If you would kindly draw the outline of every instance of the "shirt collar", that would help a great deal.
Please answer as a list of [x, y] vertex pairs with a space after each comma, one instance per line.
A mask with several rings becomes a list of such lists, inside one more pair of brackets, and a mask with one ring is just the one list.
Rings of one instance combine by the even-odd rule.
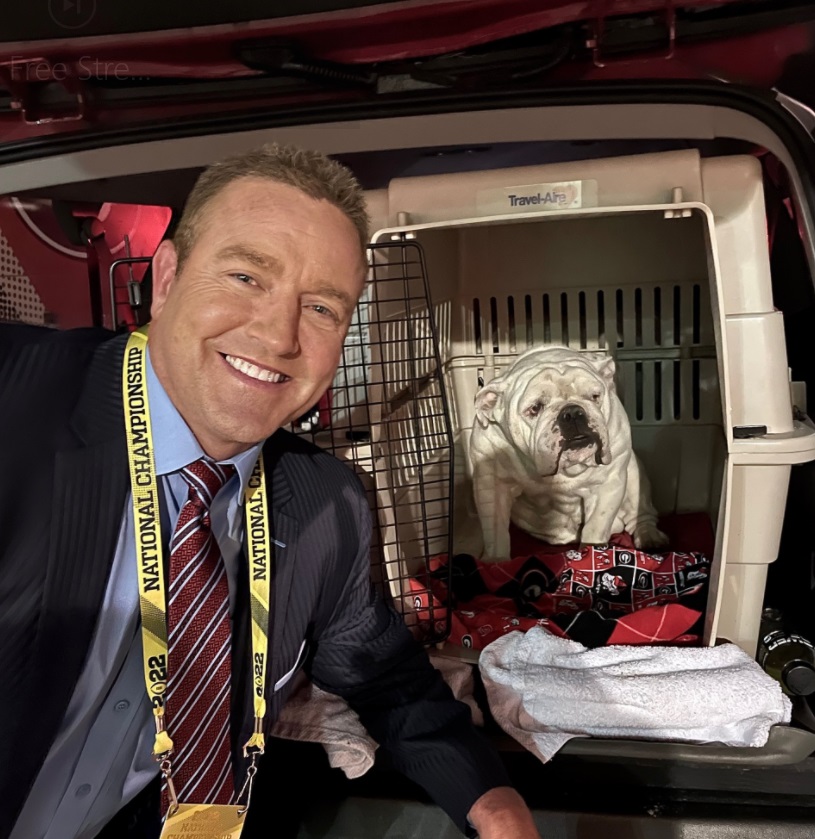
[[[165, 475], [179, 471], [184, 467], [206, 455], [196, 438], [170, 399], [155, 373], [152, 363], [148, 343], [147, 354], [147, 388], [151, 421], [154, 437], [153, 441], [157, 475]], [[240, 480], [240, 498], [242, 498], [256, 461], [263, 444], [259, 443], [251, 448], [219, 463], [232, 464], [235, 468]]]

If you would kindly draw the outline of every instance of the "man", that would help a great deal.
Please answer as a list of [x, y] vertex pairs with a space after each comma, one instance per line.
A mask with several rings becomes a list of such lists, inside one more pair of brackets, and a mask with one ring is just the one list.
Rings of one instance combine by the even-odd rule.
[[[115, 821], [118, 836], [148, 836], [150, 815], [159, 813], [156, 750], [171, 758], [161, 808], [173, 810], [172, 788], [189, 803], [221, 805], [235, 801], [247, 769], [241, 751], [254, 730], [269, 729], [289, 694], [292, 672], [304, 665], [315, 683], [346, 698], [404, 773], [424, 786], [463, 830], [473, 826], [484, 839], [537, 837], [521, 797], [508, 787], [502, 767], [395, 614], [371, 593], [368, 564], [369, 513], [363, 492], [350, 469], [281, 429], [315, 403], [332, 381], [354, 307], [364, 286], [367, 222], [361, 191], [348, 171], [318, 154], [270, 146], [210, 167], [195, 184], [173, 241], [162, 242], [153, 259], [153, 300], [147, 345], [93, 330], [62, 333], [15, 325], [0, 329], [0, 465], [0, 662], [3, 672], [0, 836], [16, 839], [92, 839], [123, 809], [134, 817]], [[264, 463], [270, 511], [261, 518], [274, 545], [266, 669], [255, 670], [259, 655], [249, 616], [257, 604], [243, 521], [243, 495], [259, 463]], [[155, 480], [160, 511], [138, 500], [148, 481]], [[138, 457], [146, 438], [154, 450], [155, 474]], [[157, 540], [164, 546], [164, 561], [150, 560]], [[156, 644], [168, 651], [169, 663], [148, 651]], [[265, 684], [266, 715], [253, 688]], [[158, 613], [143, 604], [158, 592]], [[128, 390], [138, 379], [146, 392]]]

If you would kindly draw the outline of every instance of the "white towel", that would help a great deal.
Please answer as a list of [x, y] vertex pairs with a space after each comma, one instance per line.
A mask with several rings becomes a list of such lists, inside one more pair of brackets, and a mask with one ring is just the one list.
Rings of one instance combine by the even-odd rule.
[[[326, 751], [331, 767], [341, 769], [350, 780], [364, 775], [372, 766], [377, 745], [360, 721], [358, 716], [341, 697], [323, 691], [301, 676], [271, 731], [272, 736], [295, 741], [321, 743]], [[469, 706], [476, 725], [483, 725], [483, 715], [473, 696], [473, 666], [464, 662], [431, 655], [431, 661], [451, 688], [455, 697]]]
[[772, 725], [790, 722], [792, 704], [775, 681], [739, 647], [730, 643], [710, 648], [689, 648], [622, 645], [588, 649], [576, 642], [555, 636], [539, 627], [524, 633], [514, 632], [497, 639], [482, 651], [479, 664], [493, 716], [503, 729], [546, 763], [571, 737], [626, 738], [760, 747], [766, 743]]

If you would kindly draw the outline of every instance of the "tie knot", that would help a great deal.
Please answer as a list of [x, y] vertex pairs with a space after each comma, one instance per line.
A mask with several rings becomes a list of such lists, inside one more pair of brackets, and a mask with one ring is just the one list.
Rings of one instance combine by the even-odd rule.
[[202, 458], [190, 464], [182, 469], [182, 474], [192, 490], [196, 493], [206, 508], [210, 507], [213, 500], [217, 493], [235, 472], [234, 466], [227, 464], [219, 464]]

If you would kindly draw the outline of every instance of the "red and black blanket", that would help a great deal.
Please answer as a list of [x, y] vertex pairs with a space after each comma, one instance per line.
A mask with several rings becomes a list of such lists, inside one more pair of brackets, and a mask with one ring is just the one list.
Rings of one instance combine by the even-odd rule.
[[635, 549], [628, 534], [615, 535], [607, 547], [551, 546], [515, 529], [512, 534], [512, 560], [496, 563], [482, 563], [466, 553], [452, 557], [452, 583], [448, 589], [448, 559], [445, 554], [431, 559], [426, 576], [411, 580], [412, 603], [420, 621], [436, 614], [450, 601], [452, 608], [450, 643], [479, 650], [504, 633], [541, 626], [553, 633], [591, 647], [614, 644], [655, 644], [692, 645], [701, 643], [714, 536], [705, 514], [687, 514], [663, 518], [659, 525], [670, 536], [672, 549], [655, 555]]

